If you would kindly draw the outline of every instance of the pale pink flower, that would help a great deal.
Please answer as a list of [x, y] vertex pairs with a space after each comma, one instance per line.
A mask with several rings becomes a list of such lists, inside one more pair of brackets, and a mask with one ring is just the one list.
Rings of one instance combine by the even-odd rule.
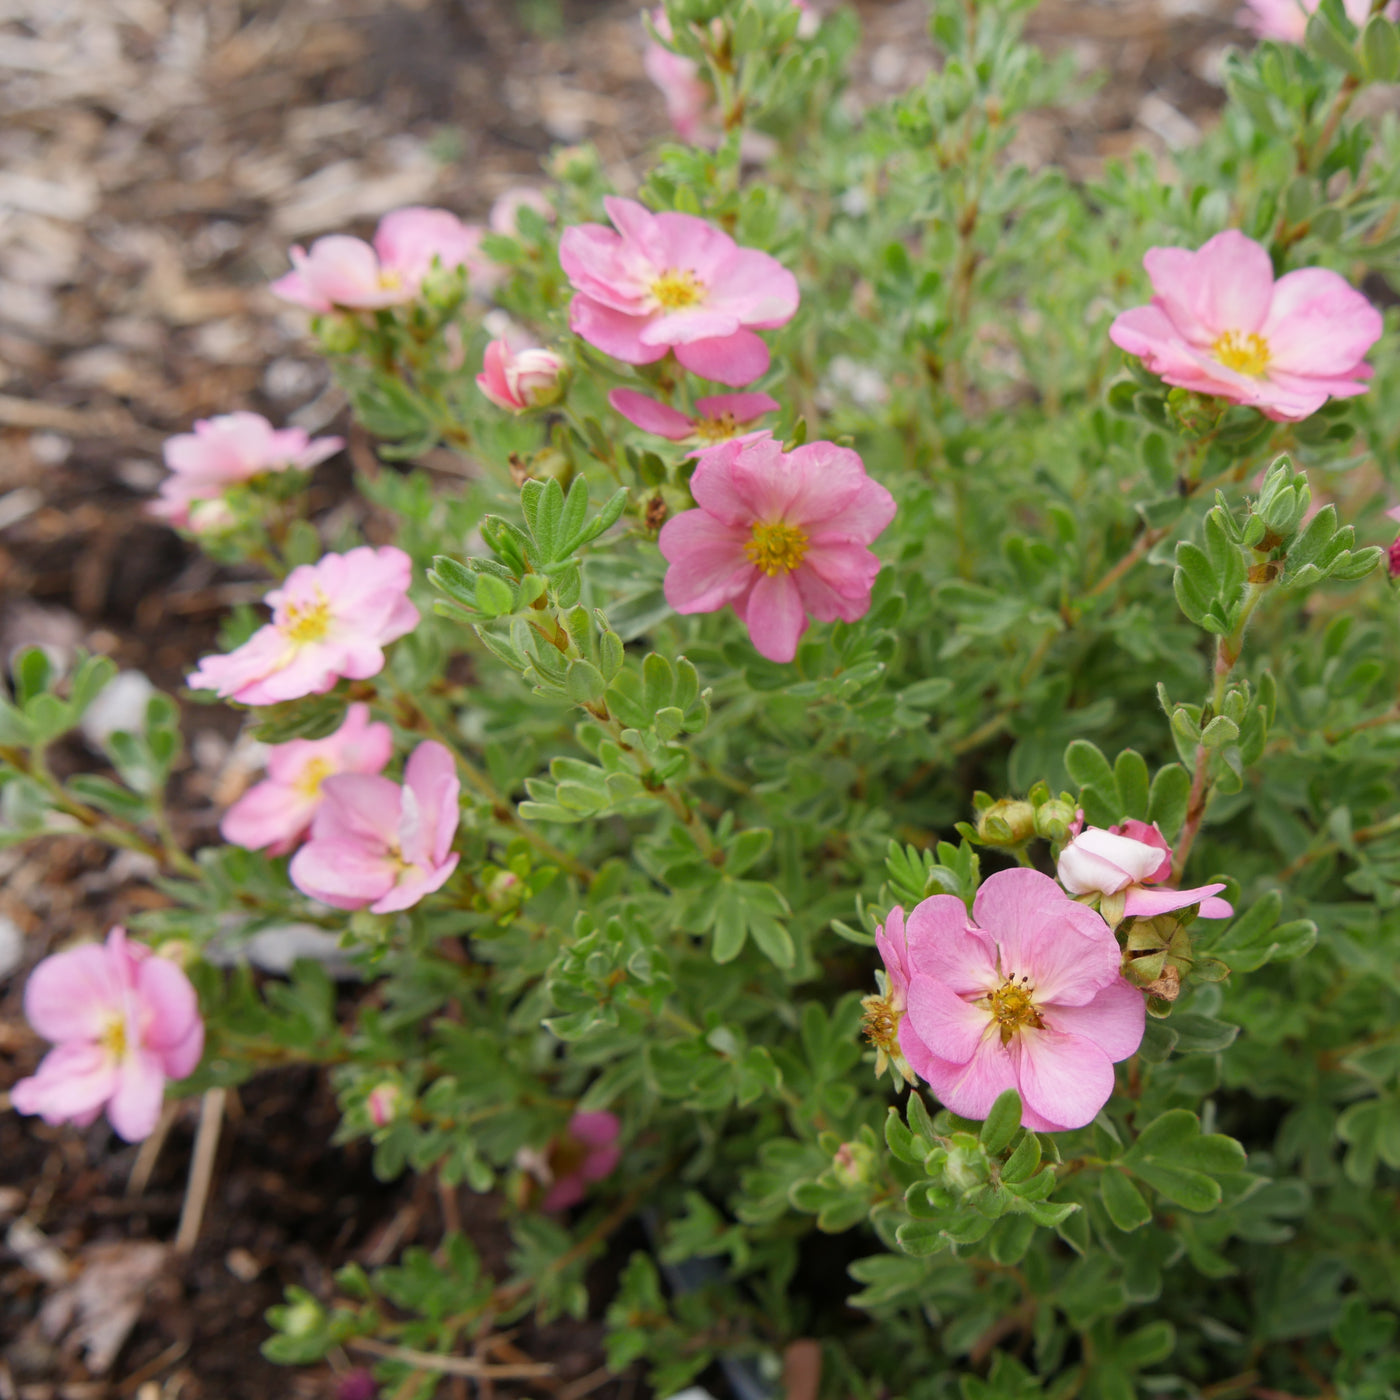
[[516, 351], [504, 338], [489, 342], [484, 354], [483, 372], [476, 377], [476, 385], [488, 399], [499, 407], [518, 414], [533, 408], [546, 406], [557, 401], [562, 393], [562, 380], [566, 367], [563, 358], [550, 350], [533, 347]]
[[313, 819], [311, 837], [290, 861], [289, 872], [293, 885], [312, 898], [340, 909], [368, 908], [377, 915], [407, 909], [443, 886], [460, 860], [451, 847], [458, 823], [460, 786], [451, 752], [439, 742], [421, 742], [406, 763], [403, 786], [381, 776], [346, 773], [325, 779], [322, 801]]
[[228, 487], [264, 474], [295, 470], [307, 471], [345, 445], [340, 437], [311, 438], [302, 428], [275, 429], [263, 416], [249, 412], [236, 412], [195, 422], [192, 433], [179, 434], [165, 440], [164, 461], [172, 474], [161, 483], [159, 498], [148, 506], [150, 514], [180, 526], [190, 525], [190, 507], [197, 503], [216, 500]]
[[589, 1184], [605, 1177], [615, 1170], [621, 1155], [617, 1142], [621, 1126], [618, 1118], [609, 1111], [576, 1112], [571, 1118], [563, 1138], [552, 1143], [547, 1156], [548, 1170], [553, 1179], [539, 1207], [546, 1213], [563, 1212], [582, 1200]]
[[776, 400], [764, 393], [743, 393], [703, 397], [695, 400], [695, 414], [686, 414], [634, 390], [619, 388], [609, 392], [609, 403], [616, 411], [643, 430], [674, 441], [688, 441], [704, 445], [709, 445], [746, 435], [759, 418], [781, 407]]
[[[1236, 16], [1237, 23], [1260, 38], [1300, 44], [1304, 41], [1308, 19], [1318, 8], [1319, 0], [1245, 0], [1245, 6]], [[1351, 21], [1359, 26], [1364, 25], [1371, 11], [1371, 0], [1343, 0], [1344, 8]], [[1400, 13], [1400, 5], [1391, 4], [1384, 12], [1393, 19]]]
[[820, 621], [855, 620], [866, 614], [880, 562], [868, 547], [893, 519], [896, 507], [890, 492], [867, 476], [859, 454], [827, 442], [810, 443], [786, 454], [772, 437], [752, 435], [701, 451], [690, 487], [698, 508], [668, 519], [659, 536], [659, 549], [670, 564], [664, 585], [667, 602], [682, 614], [710, 612], [732, 604], [760, 654], [776, 662], [792, 661], [809, 615]]
[[232, 653], [207, 657], [187, 681], [191, 688], [214, 690], [220, 697], [251, 705], [271, 704], [331, 690], [340, 678], [364, 679], [379, 673], [385, 662], [383, 647], [413, 630], [420, 618], [417, 609], [407, 598], [412, 572], [412, 559], [398, 548], [362, 546], [292, 570], [281, 587], [268, 593], [264, 600], [273, 610], [272, 620]]
[[112, 1128], [131, 1143], [149, 1137], [159, 1119], [166, 1079], [182, 1079], [194, 1072], [203, 1050], [204, 1030], [195, 991], [183, 970], [174, 962], [126, 941], [125, 929], [113, 927], [105, 944], [75, 947], [46, 958], [34, 970], [25, 988], [24, 1009], [32, 1028], [56, 1045], [44, 1058], [34, 1076], [20, 1080], [11, 1091], [11, 1103], [21, 1113], [41, 1115], [47, 1123], [92, 1124], [105, 1106]]
[[1074, 895], [1124, 896], [1123, 917], [1151, 917], [1198, 904], [1200, 917], [1211, 919], [1232, 917], [1233, 909], [1228, 902], [1215, 897], [1225, 886], [1221, 882], [1185, 890], [1145, 888], [1169, 880], [1172, 872], [1172, 849], [1155, 824], [1150, 825], [1134, 819], [1107, 830], [1091, 827], [1077, 834], [1059, 855], [1057, 871], [1061, 884]]
[[971, 920], [961, 899], [941, 894], [920, 902], [908, 917], [907, 936], [910, 976], [898, 1039], [907, 1061], [947, 1108], [964, 1117], [982, 1120], [1003, 1090], [1017, 1088], [1023, 1102], [1022, 1125], [1036, 1132], [1080, 1128], [1091, 1121], [1114, 1091], [1113, 1065], [1136, 1052], [1145, 1029], [1145, 998], [1120, 975], [1121, 948], [1100, 915], [1068, 898], [1050, 877], [1019, 867], [989, 876], [975, 896]]
[[643, 53], [643, 66], [647, 75], [662, 95], [675, 133], [686, 143], [712, 147], [718, 144], [720, 133], [713, 89], [703, 76], [696, 61], [665, 46], [675, 36], [663, 6], [651, 12], [651, 24], [664, 44], [649, 38]]
[[266, 849], [270, 855], [283, 855], [294, 849], [306, 834], [323, 799], [323, 781], [339, 773], [380, 774], [394, 751], [392, 732], [387, 724], [370, 721], [369, 707], [358, 702], [350, 706], [344, 721], [336, 732], [319, 740], [296, 739], [269, 749], [267, 759], [268, 778], [252, 787], [227, 810], [219, 828], [224, 840], [250, 850]]
[[1297, 270], [1275, 281], [1267, 250], [1235, 229], [1215, 235], [1197, 251], [1161, 247], [1149, 249], [1143, 260], [1155, 293], [1151, 303], [1119, 314], [1109, 331], [1112, 341], [1169, 384], [1256, 408], [1275, 421], [1298, 421], [1315, 412], [1331, 397], [1350, 397], [1364, 392], [1372, 371], [1362, 358], [1383, 332], [1382, 315], [1337, 273], [1317, 268]]
[[514, 237], [518, 235], [518, 211], [523, 208], [530, 208], [546, 222], [553, 223], [556, 217], [555, 210], [546, 195], [539, 189], [529, 186], [516, 186], [507, 190], [495, 200], [488, 215], [488, 226], [491, 232], [503, 236]]
[[800, 295], [794, 275], [768, 254], [739, 246], [728, 235], [699, 217], [676, 213], [653, 214], [637, 202], [613, 197], [604, 204], [617, 232], [595, 223], [565, 229], [560, 244], [560, 262], [576, 292], [570, 311], [570, 327], [590, 344], [627, 364], [652, 364], [673, 350], [682, 366], [699, 376], [733, 386], [745, 385], [766, 372], [770, 362], [769, 348], [754, 331], [782, 326], [797, 312]]
[[347, 235], [331, 235], [315, 240], [309, 252], [297, 245], [289, 251], [293, 270], [274, 282], [271, 289], [279, 296], [322, 315], [337, 309], [360, 310], [379, 309], [414, 301], [435, 262], [446, 272], [465, 266], [473, 290], [489, 291], [499, 277], [499, 271], [481, 251], [482, 228], [466, 224], [445, 210], [411, 207], [392, 212], [382, 219], [371, 244]]

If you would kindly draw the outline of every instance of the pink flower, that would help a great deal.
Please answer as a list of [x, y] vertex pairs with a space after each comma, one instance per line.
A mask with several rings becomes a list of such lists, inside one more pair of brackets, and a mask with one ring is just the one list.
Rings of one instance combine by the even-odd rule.
[[565, 229], [560, 244], [560, 262], [576, 292], [570, 311], [570, 327], [590, 344], [627, 364], [651, 364], [673, 350], [682, 366], [699, 376], [733, 386], [745, 385], [768, 370], [770, 351], [754, 330], [782, 326], [794, 316], [801, 298], [794, 276], [770, 255], [738, 246], [728, 235], [696, 216], [676, 213], [653, 214], [637, 202], [613, 197], [604, 204], [618, 232], [594, 223]]
[[151, 514], [181, 526], [189, 525], [192, 504], [217, 499], [227, 487], [263, 474], [294, 469], [307, 471], [342, 448], [344, 440], [338, 437], [312, 438], [301, 428], [274, 429], [265, 417], [251, 412], [236, 412], [196, 422], [192, 433], [174, 435], [163, 444], [165, 461], [172, 474], [161, 484], [159, 498], [148, 507]]
[[1232, 917], [1233, 907], [1226, 901], [1212, 897], [1225, 887], [1222, 882], [1184, 890], [1144, 888], [1170, 879], [1172, 871], [1172, 849], [1156, 826], [1131, 819], [1109, 830], [1090, 827], [1075, 836], [1059, 855], [1057, 871], [1061, 883], [1071, 894], [1109, 896], [1124, 894], [1123, 917], [1151, 917], [1198, 904], [1200, 917], [1211, 919]]
[[460, 859], [451, 849], [459, 818], [459, 783], [452, 754], [440, 743], [429, 741], [419, 744], [406, 763], [403, 786], [381, 776], [348, 772], [325, 779], [322, 803], [313, 818], [311, 836], [291, 860], [289, 874], [293, 884], [310, 897], [340, 909], [368, 908], [377, 915], [407, 909], [443, 886]]
[[1000, 1093], [1014, 1087], [1023, 1101], [1022, 1123], [1034, 1132], [1067, 1130], [1089, 1124], [1114, 1090], [1113, 1064], [1136, 1052], [1145, 1028], [1144, 996], [1120, 975], [1121, 949], [1099, 914], [1069, 899], [1051, 879], [1033, 870], [1017, 868], [992, 874], [977, 891], [971, 921], [961, 899], [941, 894], [922, 901], [909, 916], [907, 932], [910, 978], [899, 1038], [906, 1059], [947, 1108], [966, 1118], [983, 1119]]
[[18, 1081], [11, 1093], [11, 1103], [21, 1113], [41, 1115], [47, 1123], [91, 1124], [105, 1106], [111, 1126], [126, 1142], [140, 1141], [153, 1132], [160, 1114], [166, 1079], [182, 1079], [193, 1072], [203, 1051], [204, 1032], [196, 994], [183, 970], [174, 962], [127, 942], [124, 928], [113, 927], [105, 945], [91, 944], [70, 949], [44, 959], [34, 970], [25, 989], [24, 1011], [33, 1029], [56, 1045], [44, 1058], [35, 1075]]
[[386, 1127], [397, 1115], [402, 1098], [402, 1092], [398, 1085], [391, 1082], [382, 1082], [372, 1089], [366, 1100], [368, 1114], [373, 1125], [377, 1128]]
[[420, 614], [407, 597], [413, 567], [409, 556], [398, 548], [361, 546], [342, 554], [328, 554], [315, 564], [298, 566], [264, 600], [273, 610], [273, 619], [231, 654], [207, 657], [187, 681], [192, 688], [215, 690], [220, 697], [252, 705], [270, 704], [331, 690], [340, 678], [364, 679], [379, 673], [385, 662], [383, 646], [415, 629]]
[[540, 1205], [547, 1214], [561, 1212], [583, 1200], [588, 1184], [608, 1176], [616, 1167], [621, 1155], [616, 1142], [621, 1128], [618, 1118], [608, 1111], [574, 1113], [562, 1139], [552, 1144], [548, 1156], [548, 1168], [553, 1181]]
[[546, 222], [552, 223], [556, 217], [554, 208], [542, 191], [530, 186], [516, 186], [507, 190], [494, 201], [488, 216], [488, 225], [491, 232], [499, 235], [513, 237], [518, 235], [518, 211], [522, 208], [530, 208]]
[[770, 436], [749, 436], [702, 451], [690, 487], [698, 508], [668, 519], [659, 536], [659, 549], [670, 564], [664, 584], [668, 604], [683, 614], [717, 611], [729, 603], [748, 628], [754, 647], [771, 661], [791, 662], [810, 615], [820, 621], [855, 620], [867, 613], [880, 560], [867, 548], [895, 516], [895, 501], [884, 487], [869, 478], [856, 452], [821, 441], [785, 453]]
[[712, 147], [718, 144], [720, 133], [713, 90], [704, 78], [696, 61], [665, 46], [675, 37], [663, 6], [651, 12], [651, 23], [656, 33], [666, 44], [649, 39], [643, 53], [643, 66], [647, 75], [663, 96], [671, 123], [677, 135], [685, 142]]
[[897, 905], [890, 912], [884, 925], [877, 927], [876, 946], [884, 962], [885, 978], [882, 994], [862, 998], [864, 1035], [876, 1049], [875, 1071], [878, 1078], [890, 1064], [910, 1085], [917, 1081], [899, 1046], [899, 1028], [907, 1007], [907, 993], [912, 971], [903, 909]]
[[690, 441], [711, 445], [744, 435], [761, 416], [779, 410], [780, 404], [766, 393], [745, 393], [703, 397], [695, 401], [695, 415], [688, 415], [634, 390], [620, 388], [610, 391], [609, 403], [616, 411], [643, 430], [674, 441]]
[[566, 364], [560, 355], [546, 349], [536, 348], [513, 350], [505, 339], [497, 339], [489, 343], [484, 354], [483, 372], [476, 377], [477, 386], [486, 397], [497, 406], [517, 414], [556, 402], [561, 394], [561, 383]]
[[289, 250], [293, 270], [271, 284], [273, 292], [320, 315], [339, 309], [364, 310], [389, 307], [415, 300], [436, 259], [446, 271], [466, 266], [472, 288], [487, 291], [499, 277], [499, 270], [481, 253], [482, 228], [465, 224], [445, 210], [411, 207], [388, 213], [378, 226], [372, 245], [347, 235], [331, 235], [315, 240], [309, 253], [298, 245]]
[[[1236, 19], [1240, 26], [1250, 30], [1259, 38], [1301, 44], [1304, 40], [1308, 18], [1318, 9], [1319, 0], [1245, 0], [1245, 8], [1238, 12]], [[1351, 21], [1359, 26], [1364, 25], [1371, 11], [1371, 0], [1343, 0], [1345, 10]], [[1400, 6], [1392, 4], [1384, 11], [1393, 19], [1400, 11]]]
[[225, 814], [219, 828], [224, 840], [250, 850], [267, 849], [270, 855], [282, 855], [294, 850], [307, 832], [322, 801], [324, 780], [338, 773], [380, 774], [393, 752], [392, 732], [387, 724], [370, 722], [368, 706], [359, 703], [351, 705], [342, 726], [332, 735], [318, 740], [295, 740], [270, 748], [267, 760], [268, 778], [250, 788]]
[[1196, 252], [1177, 248], [1151, 248], [1143, 259], [1155, 292], [1151, 304], [1121, 313], [1110, 328], [1112, 341], [1170, 384], [1257, 408], [1276, 422], [1306, 419], [1330, 398], [1362, 394], [1373, 371], [1362, 359], [1384, 329], [1380, 313], [1338, 274], [1317, 267], [1294, 271], [1275, 281], [1268, 251], [1238, 231], [1228, 230], [1213, 237]]

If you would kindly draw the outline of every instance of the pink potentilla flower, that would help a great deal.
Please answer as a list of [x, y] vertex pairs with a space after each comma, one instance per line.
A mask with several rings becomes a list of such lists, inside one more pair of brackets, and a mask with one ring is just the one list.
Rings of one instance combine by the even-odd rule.
[[217, 499], [228, 486], [268, 473], [297, 469], [307, 471], [345, 445], [340, 437], [311, 438], [302, 428], [274, 429], [265, 417], [251, 412], [237, 412], [195, 422], [192, 432], [171, 437], [164, 444], [164, 458], [171, 475], [161, 484], [159, 498], [148, 506], [151, 514], [180, 526], [189, 525], [192, 504]]
[[673, 40], [674, 34], [664, 7], [657, 7], [650, 15], [653, 28], [664, 44], [649, 38], [643, 53], [643, 66], [647, 75], [662, 94], [674, 131], [684, 142], [711, 147], [717, 145], [721, 135], [712, 88], [702, 75], [698, 62], [665, 46]]
[[368, 907], [375, 914], [405, 910], [443, 886], [460, 859], [451, 849], [459, 818], [459, 783], [452, 754], [440, 743], [429, 741], [419, 744], [406, 763], [403, 786], [381, 776], [344, 773], [324, 780], [322, 802], [313, 819], [310, 839], [293, 857], [288, 870], [293, 884], [308, 896], [342, 910]]
[[1123, 917], [1150, 917], [1199, 904], [1199, 917], [1211, 919], [1232, 917], [1233, 906], [1215, 896], [1225, 887], [1222, 882], [1184, 890], [1144, 888], [1170, 879], [1172, 871], [1172, 849], [1156, 826], [1132, 819], [1108, 830], [1090, 827], [1078, 834], [1060, 853], [1057, 868], [1059, 880], [1074, 895], [1124, 896]]
[[114, 927], [104, 945], [84, 945], [47, 957], [35, 968], [24, 991], [25, 1014], [34, 1030], [55, 1044], [33, 1076], [20, 1080], [11, 1091], [11, 1103], [21, 1113], [41, 1115], [47, 1123], [91, 1124], [105, 1106], [111, 1126], [125, 1140], [135, 1142], [150, 1136], [159, 1118], [166, 1079], [183, 1079], [195, 1070], [203, 1050], [204, 1031], [195, 990], [178, 964], [127, 942], [124, 928]]
[[194, 689], [212, 689], [221, 697], [252, 705], [270, 704], [331, 690], [340, 678], [364, 679], [379, 673], [385, 662], [383, 647], [413, 630], [420, 618], [417, 609], [407, 598], [413, 566], [410, 557], [398, 548], [361, 546], [342, 554], [328, 554], [315, 564], [298, 566], [264, 600], [273, 610], [272, 621], [231, 654], [206, 657], [187, 682]]
[[[1260, 38], [1300, 44], [1304, 41], [1308, 19], [1318, 8], [1319, 0], [1245, 0], [1245, 7], [1236, 15], [1236, 22]], [[1371, 11], [1371, 0], [1343, 0], [1345, 10], [1351, 21], [1359, 26], [1364, 25]], [[1400, 13], [1400, 6], [1392, 4], [1384, 12], [1393, 19]]]
[[552, 1144], [547, 1156], [547, 1163], [552, 1182], [541, 1203], [540, 1209], [547, 1213], [562, 1212], [582, 1200], [589, 1184], [605, 1177], [615, 1170], [621, 1155], [617, 1142], [621, 1127], [619, 1119], [609, 1111], [574, 1113], [562, 1138]]
[[495, 200], [488, 215], [488, 226], [490, 231], [499, 235], [513, 237], [518, 235], [518, 211], [523, 208], [531, 209], [549, 223], [555, 222], [556, 214], [553, 206], [542, 191], [530, 186], [516, 186], [506, 191]]
[[466, 266], [471, 287], [487, 292], [499, 277], [499, 271], [481, 251], [482, 228], [465, 224], [445, 210], [411, 207], [389, 213], [380, 223], [372, 244], [344, 235], [331, 235], [315, 240], [309, 253], [298, 245], [289, 251], [294, 270], [271, 284], [275, 294], [322, 315], [337, 309], [364, 310], [384, 308], [415, 300], [435, 262], [447, 271]]
[[875, 1075], [882, 1075], [889, 1064], [911, 1085], [917, 1081], [899, 1046], [899, 1028], [907, 1007], [907, 993], [912, 970], [910, 963], [904, 912], [901, 906], [894, 906], [883, 925], [877, 927], [876, 946], [884, 962], [885, 980], [882, 994], [862, 998], [864, 1035], [876, 1050]]
[[283, 855], [294, 849], [305, 836], [322, 801], [324, 780], [338, 773], [380, 774], [394, 751], [392, 733], [387, 724], [370, 721], [369, 707], [358, 703], [350, 706], [342, 726], [333, 734], [320, 740], [294, 740], [270, 748], [267, 760], [268, 778], [250, 788], [224, 815], [219, 831], [226, 841], [250, 850], [266, 849], [270, 855]]
[[897, 507], [888, 490], [868, 477], [858, 454], [825, 441], [807, 444], [787, 453], [769, 436], [748, 436], [702, 451], [690, 485], [698, 508], [668, 519], [659, 536], [659, 549], [670, 564], [664, 583], [667, 602], [681, 614], [711, 612], [732, 604], [760, 654], [776, 662], [792, 661], [809, 615], [820, 621], [855, 620], [866, 614], [880, 562], [867, 546], [889, 525]]
[[966, 1118], [983, 1119], [1000, 1093], [1016, 1087], [1023, 1102], [1022, 1124], [1033, 1131], [1060, 1131], [1084, 1126], [1094, 1118], [1114, 1089], [1113, 1064], [1136, 1052], [1145, 1028], [1144, 996], [1120, 975], [1121, 952], [1113, 934], [1099, 914], [1069, 899], [1050, 878], [1030, 869], [1013, 869], [990, 875], [976, 894], [971, 921], [961, 899], [941, 894], [922, 901], [908, 917], [907, 936], [911, 974], [899, 1037], [904, 1056], [946, 1107]]
[[739, 247], [728, 235], [696, 216], [674, 213], [653, 214], [635, 201], [609, 197], [604, 204], [618, 232], [593, 223], [564, 230], [560, 246], [560, 262], [576, 292], [570, 311], [570, 327], [591, 345], [628, 364], [653, 364], [673, 349], [681, 365], [699, 376], [733, 386], [748, 384], [768, 370], [770, 351], [754, 330], [780, 327], [794, 316], [801, 298], [794, 276], [775, 259], [757, 250]]
[[546, 406], [557, 401], [562, 393], [561, 383], [566, 366], [562, 357], [548, 349], [532, 348], [515, 351], [504, 338], [489, 342], [484, 354], [483, 372], [476, 377], [477, 386], [486, 397], [499, 407], [518, 414], [533, 408]]
[[610, 391], [609, 403], [616, 411], [643, 430], [674, 441], [691, 441], [706, 446], [746, 435], [762, 415], [779, 410], [780, 404], [766, 393], [744, 393], [703, 397], [695, 401], [695, 414], [689, 415], [634, 390], [620, 388]]
[[1296, 421], [1308, 417], [1330, 398], [1362, 394], [1373, 371], [1362, 358], [1383, 332], [1382, 315], [1338, 274], [1317, 267], [1290, 272], [1275, 282], [1268, 251], [1238, 231], [1228, 230], [1211, 238], [1196, 252], [1179, 248], [1151, 248], [1143, 259], [1155, 293], [1151, 304], [1121, 313], [1111, 326], [1110, 339], [1167, 383], [1258, 409], [1274, 421]]

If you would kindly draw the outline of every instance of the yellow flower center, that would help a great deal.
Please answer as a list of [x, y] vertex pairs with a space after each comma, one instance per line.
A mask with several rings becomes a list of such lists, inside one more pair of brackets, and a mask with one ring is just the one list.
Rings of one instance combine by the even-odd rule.
[[124, 1016], [117, 1016], [109, 1020], [98, 1041], [112, 1058], [119, 1061], [125, 1058], [127, 1050], [127, 1040], [126, 1021]]
[[894, 1054], [898, 1048], [898, 1029], [902, 1013], [892, 1006], [888, 997], [871, 995], [862, 999], [863, 1010], [862, 1029], [867, 1041], [879, 1051], [886, 1054]]
[[279, 625], [280, 629], [292, 642], [302, 645], [322, 640], [329, 630], [331, 622], [331, 610], [329, 602], [318, 590], [316, 601], [311, 603], [288, 603], [285, 608], [284, 619]]
[[297, 793], [308, 800], [318, 798], [323, 781], [336, 771], [335, 766], [329, 758], [317, 756], [309, 760], [295, 780], [294, 787]]
[[1033, 1002], [1033, 989], [1028, 985], [1028, 978], [1023, 976], [1020, 980], [1010, 979], [998, 990], [990, 995], [988, 1002], [992, 1017], [999, 1027], [1002, 1044], [1007, 1044], [1018, 1030], [1025, 1025], [1043, 1029], [1043, 1022]]
[[1252, 377], [1259, 377], [1265, 373], [1271, 358], [1270, 348], [1267, 341], [1256, 333], [1244, 333], [1236, 331], [1226, 331], [1215, 340], [1212, 347], [1216, 359], [1227, 368]]
[[378, 283], [381, 289], [389, 291], [399, 290], [403, 282], [402, 274], [397, 269], [381, 269], [378, 275]]
[[769, 577], [790, 573], [800, 566], [810, 544], [807, 535], [798, 527], [780, 521], [769, 523], [756, 522], [752, 528], [752, 538], [745, 546], [745, 552], [750, 561]]
[[695, 418], [693, 436], [700, 441], [711, 443], [726, 441], [738, 434], [739, 427], [732, 413], [726, 412], [712, 418]]
[[697, 304], [704, 298], [705, 286], [691, 270], [671, 268], [664, 271], [651, 285], [651, 293], [658, 303], [667, 310], [681, 309]]

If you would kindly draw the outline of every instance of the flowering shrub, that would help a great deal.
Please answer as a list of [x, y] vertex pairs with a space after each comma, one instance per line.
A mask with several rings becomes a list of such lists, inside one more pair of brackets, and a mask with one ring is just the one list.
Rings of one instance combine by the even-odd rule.
[[[841, 100], [854, 19], [781, 0], [672, 0], [649, 16], [649, 64], [681, 128], [633, 198], [614, 194], [589, 150], [558, 152], [548, 196], [515, 193], [481, 229], [435, 209], [391, 214], [369, 244], [336, 234], [298, 251], [274, 290], [299, 306], [381, 459], [356, 478], [373, 530], [307, 514], [306, 475], [333, 445], [235, 413], [171, 441], [161, 513], [216, 557], [266, 579], [270, 621], [241, 612], [190, 678], [188, 700], [237, 705], [268, 771], [222, 814], [223, 843], [187, 852], [173, 836], [163, 793], [181, 755], [177, 705], [156, 694], [141, 726], [105, 735], [103, 770], [60, 779], [47, 758], [114, 675], [100, 657], [57, 677], [38, 651], [18, 658], [0, 723], [5, 841], [80, 829], [159, 862], [161, 898], [125, 935], [60, 951], [30, 974], [27, 1013], [55, 1049], [11, 1094], [18, 1112], [148, 1134], [164, 1087], [201, 1093], [292, 1060], [323, 1065], [379, 1173], [501, 1193], [516, 1248], [507, 1277], [487, 1278], [468, 1239], [272, 1310], [267, 1354], [291, 1365], [370, 1354], [385, 1395], [446, 1394], [440, 1362], [527, 1313], [605, 1315], [611, 1367], [640, 1361], [665, 1395], [718, 1359], [771, 1386], [790, 1341], [817, 1338], [830, 1396], [1391, 1395], [1397, 1387], [1394, 1192], [1400, 1167], [1400, 708], [1394, 601], [1381, 560], [1394, 535], [1400, 375], [1379, 307], [1400, 267], [1400, 135], [1355, 113], [1368, 86], [1400, 80], [1400, 34], [1385, 8], [1321, 0], [1299, 30], [1227, 55], [1228, 110], [1172, 176], [1135, 159], [1084, 185], [1013, 159], [1017, 117], [1056, 100], [1068, 76], [1018, 37], [1025, 0], [932, 0], [939, 70], [882, 108]], [[340, 998], [325, 967], [299, 961], [289, 989], [204, 955], [307, 923], [337, 936], [360, 985]], [[460, 476], [411, 465], [435, 448], [457, 454]]]

